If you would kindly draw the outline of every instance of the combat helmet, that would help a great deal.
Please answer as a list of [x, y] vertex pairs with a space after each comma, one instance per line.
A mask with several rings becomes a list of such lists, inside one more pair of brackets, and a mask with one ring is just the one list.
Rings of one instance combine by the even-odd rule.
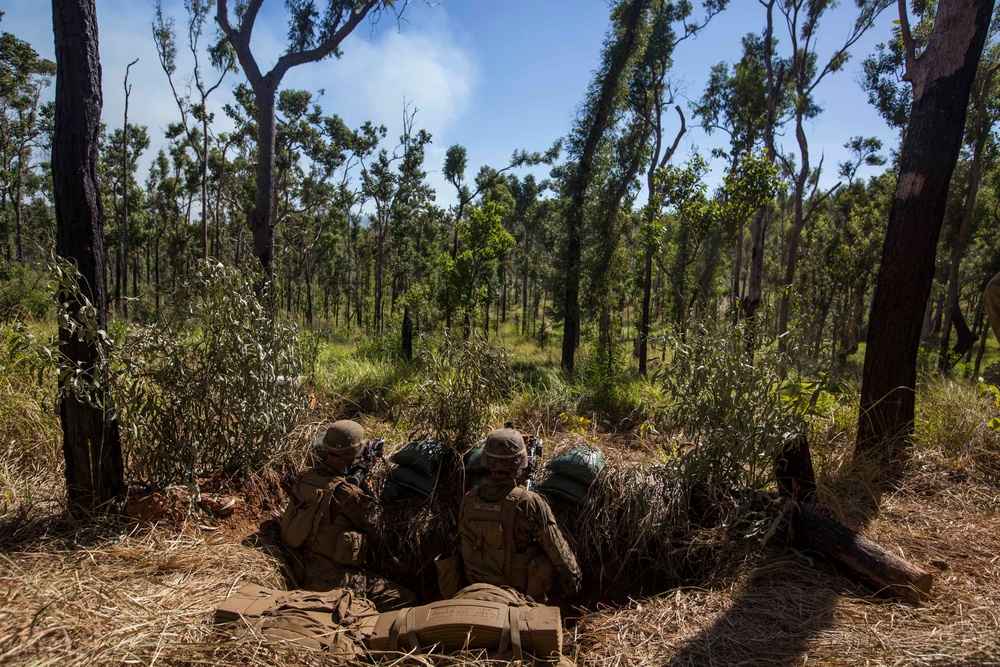
[[351, 420], [340, 420], [333, 423], [321, 437], [316, 438], [316, 448], [323, 453], [340, 457], [353, 458], [359, 455], [362, 450], [365, 437], [364, 428], [359, 424]]
[[482, 455], [482, 464], [489, 469], [503, 469], [514, 471], [527, 468], [527, 450], [522, 436], [517, 430], [510, 428], [493, 430], [486, 438]]

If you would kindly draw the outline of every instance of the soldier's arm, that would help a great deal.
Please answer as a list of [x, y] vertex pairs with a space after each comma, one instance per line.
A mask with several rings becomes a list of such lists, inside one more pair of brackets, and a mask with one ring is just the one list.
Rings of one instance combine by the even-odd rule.
[[378, 532], [379, 514], [379, 506], [375, 499], [367, 495], [358, 487], [350, 483], [342, 483], [334, 490], [334, 499], [339, 505], [342, 511], [351, 521], [357, 529], [371, 538], [375, 538]]
[[572, 549], [566, 541], [547, 502], [539, 496], [535, 495], [530, 499], [531, 510], [534, 520], [535, 541], [539, 543], [553, 564], [563, 589], [568, 594], [573, 595], [579, 591], [582, 575], [575, 556]]

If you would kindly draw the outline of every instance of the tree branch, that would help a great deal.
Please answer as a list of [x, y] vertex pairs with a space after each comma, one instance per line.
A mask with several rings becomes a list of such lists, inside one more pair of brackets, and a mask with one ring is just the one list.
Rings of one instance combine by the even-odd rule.
[[905, 73], [901, 79], [912, 82], [915, 69], [917, 65], [914, 40], [911, 32], [905, 0], [897, 0], [900, 19], [900, 27], [904, 48]]
[[334, 51], [340, 44], [355, 28], [375, 6], [379, 4], [379, 0], [366, 0], [361, 7], [353, 11], [349, 19], [329, 38], [316, 48], [287, 53], [281, 57], [269, 73], [276, 81], [280, 80], [289, 69], [298, 65], [321, 60]]

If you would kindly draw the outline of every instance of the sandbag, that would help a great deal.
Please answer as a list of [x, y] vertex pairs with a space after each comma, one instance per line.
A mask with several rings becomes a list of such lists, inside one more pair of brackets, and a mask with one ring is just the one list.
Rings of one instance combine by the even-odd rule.
[[482, 462], [482, 456], [485, 445], [485, 440], [484, 440], [468, 451], [463, 457], [464, 466], [467, 474], [488, 473], [488, 469]]
[[556, 457], [545, 465], [546, 469], [582, 483], [589, 487], [606, 464], [605, 456], [601, 451], [595, 448], [584, 446], [578, 446], [564, 452]]
[[373, 651], [407, 651], [435, 646], [444, 652], [468, 649], [483, 649], [499, 653], [512, 652], [515, 660], [522, 660], [525, 653], [544, 659], [557, 659], [562, 650], [562, 628], [560, 612], [557, 607], [471, 599], [451, 599], [380, 615], [366, 644]]
[[410, 468], [420, 472], [426, 476], [431, 475], [436, 475], [444, 450], [444, 445], [438, 441], [431, 439], [424, 439], [410, 442], [392, 455], [390, 460], [397, 465]]
[[418, 469], [405, 466], [398, 465], [392, 468], [390, 472], [390, 479], [400, 487], [417, 493], [426, 497], [430, 496], [433, 492], [436, 486], [440, 469], [440, 462], [437, 467], [433, 471], [428, 473]]
[[537, 488], [539, 493], [552, 497], [564, 499], [578, 505], [583, 503], [590, 489], [590, 485], [561, 474], [553, 473], [548, 476]]

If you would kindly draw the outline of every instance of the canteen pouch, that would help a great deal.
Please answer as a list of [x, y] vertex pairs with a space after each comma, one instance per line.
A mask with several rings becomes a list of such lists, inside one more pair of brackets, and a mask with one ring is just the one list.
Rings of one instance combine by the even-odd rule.
[[458, 552], [449, 555], [441, 554], [435, 557], [434, 561], [438, 575], [438, 581], [440, 593], [443, 599], [451, 599], [463, 586], [463, 581], [461, 556]]
[[312, 502], [306, 503], [290, 502], [286, 507], [280, 520], [280, 534], [282, 542], [290, 548], [294, 549], [302, 546], [316, 535], [319, 525], [329, 508], [331, 494], [318, 489]]
[[335, 539], [332, 556], [332, 560], [338, 564], [353, 567], [360, 567], [364, 559], [364, 537], [360, 532], [349, 530], [344, 530], [339, 533]]
[[525, 593], [530, 597], [537, 600], [544, 599], [545, 595], [553, 588], [555, 576], [554, 566], [549, 558], [544, 553], [530, 557], [527, 566]]

